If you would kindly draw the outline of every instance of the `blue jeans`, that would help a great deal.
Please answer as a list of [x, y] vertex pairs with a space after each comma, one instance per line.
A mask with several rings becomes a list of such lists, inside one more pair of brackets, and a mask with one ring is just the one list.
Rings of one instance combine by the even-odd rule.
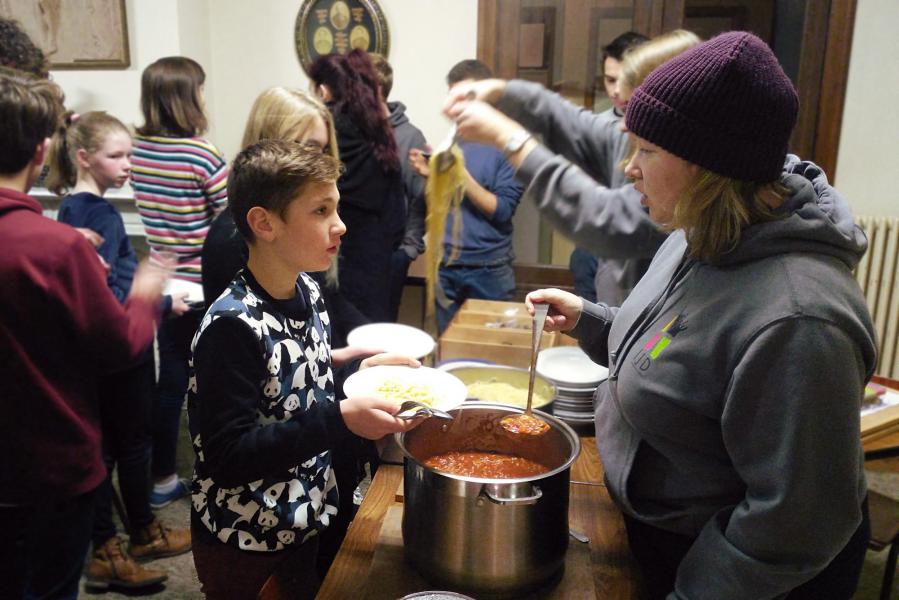
[[77, 598], [80, 579], [91, 536], [95, 490], [79, 496], [24, 506], [0, 507], [0, 528], [5, 538], [0, 547], [0, 598], [65, 600]]
[[595, 276], [597, 271], [598, 259], [588, 252], [582, 249], [575, 247], [570, 256], [569, 263], [569, 268], [572, 273], [574, 281], [575, 293], [579, 296], [592, 302], [596, 302]]
[[191, 342], [205, 311], [201, 310], [190, 310], [182, 316], [166, 319], [160, 325], [157, 335], [159, 358], [159, 376], [156, 386], [156, 401], [153, 413], [152, 436], [152, 473], [155, 478], [166, 477], [176, 473], [176, 453], [181, 417], [181, 413], [188, 382], [188, 364]]
[[439, 334], [442, 334], [455, 314], [466, 299], [511, 300], [515, 290], [515, 280], [513, 267], [508, 263], [480, 266], [440, 266], [439, 273], [440, 284], [451, 303], [448, 307], [443, 307], [438, 300], [436, 308], [436, 317]]

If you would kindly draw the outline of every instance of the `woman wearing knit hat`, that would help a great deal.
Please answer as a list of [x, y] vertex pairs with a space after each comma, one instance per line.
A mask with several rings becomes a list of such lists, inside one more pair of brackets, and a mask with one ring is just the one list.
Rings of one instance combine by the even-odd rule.
[[[875, 334], [865, 302], [851, 272], [868, 245], [845, 203], [817, 166], [785, 153], [798, 109], [797, 94], [770, 49], [753, 34], [729, 31], [660, 66], [635, 90], [625, 116], [638, 151], [626, 168], [656, 224], [672, 232], [654, 258], [648, 272], [620, 308], [593, 304], [556, 289], [530, 293], [526, 305], [544, 302], [552, 305], [545, 329], [567, 331], [596, 362], [610, 367], [610, 378], [596, 392], [596, 434], [609, 491], [624, 514], [631, 548], [642, 567], [651, 598], [782, 598], [849, 599], [856, 586], [869, 535], [859, 423], [859, 400], [876, 364]], [[520, 126], [480, 100], [466, 101], [457, 89], [445, 108], [464, 137], [502, 147], [521, 138]], [[510, 148], [510, 160], [538, 194], [550, 186], [564, 194], [580, 193], [577, 167], [546, 164], [548, 151], [531, 138]], [[488, 88], [475, 90], [479, 99], [498, 100]]]

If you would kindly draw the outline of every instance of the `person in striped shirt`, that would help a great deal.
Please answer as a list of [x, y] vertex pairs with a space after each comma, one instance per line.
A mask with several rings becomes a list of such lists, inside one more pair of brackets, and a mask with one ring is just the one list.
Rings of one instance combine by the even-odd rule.
[[[158, 59], [143, 71], [141, 85], [141, 107], [145, 123], [136, 130], [131, 176], [136, 205], [146, 232], [151, 261], [166, 262], [164, 258], [174, 258], [177, 264], [174, 277], [198, 285], [202, 283], [201, 252], [211, 221], [227, 204], [227, 166], [224, 156], [214, 145], [201, 136], [208, 127], [203, 104], [204, 71], [198, 63], [186, 57], [173, 56]], [[180, 317], [165, 320], [158, 330], [159, 366], [156, 409], [154, 413], [152, 470], [155, 482], [150, 501], [152, 506], [161, 507], [187, 493], [187, 482], [178, 478], [174, 468], [181, 408], [187, 384], [187, 365], [190, 342], [203, 314], [202, 310], [192, 310]]]

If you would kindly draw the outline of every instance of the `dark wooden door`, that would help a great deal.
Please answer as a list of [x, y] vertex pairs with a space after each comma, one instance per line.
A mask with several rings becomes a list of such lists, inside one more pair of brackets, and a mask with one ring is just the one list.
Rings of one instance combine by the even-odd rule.
[[601, 48], [619, 33], [632, 29], [651, 36], [680, 27], [694, 31], [705, 39], [725, 30], [744, 29], [752, 31], [769, 43], [796, 86], [800, 97], [800, 115], [791, 142], [791, 151], [816, 162], [832, 177], [835, 172], [856, 0], [479, 0], [478, 56], [502, 78], [520, 78], [538, 81], [572, 101], [597, 111], [607, 106], [601, 82]]

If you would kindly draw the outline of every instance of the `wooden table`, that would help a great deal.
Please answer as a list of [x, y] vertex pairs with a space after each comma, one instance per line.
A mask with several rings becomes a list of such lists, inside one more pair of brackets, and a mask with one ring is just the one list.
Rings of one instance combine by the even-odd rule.
[[[603, 471], [593, 437], [581, 437], [582, 450], [571, 471], [571, 494], [569, 506], [570, 527], [589, 536], [589, 552], [569, 552], [566, 558], [566, 579], [577, 578], [583, 585], [579, 594], [568, 597], [628, 600], [637, 596], [637, 581], [620, 513], [612, 502], [602, 481]], [[402, 562], [401, 552], [385, 550], [384, 530], [391, 529], [388, 518], [395, 518], [401, 505], [397, 501], [397, 492], [402, 488], [403, 466], [385, 464], [380, 467], [353, 522], [317, 597], [321, 599], [396, 599], [395, 583], [388, 584], [381, 578], [369, 578], [370, 573], [388, 561], [392, 571], [410, 573], [409, 578], [418, 579], [418, 575]], [[535, 598], [559, 597], [550, 589], [528, 596]]]
[[[861, 438], [866, 450], [881, 446], [880, 439], [899, 432], [899, 405], [886, 407], [873, 413], [861, 417]], [[885, 386], [893, 392], [899, 392], [899, 381], [877, 376], [873, 376], [872, 382]]]
[[[637, 597], [638, 584], [635, 567], [632, 562], [620, 513], [611, 500], [603, 483], [603, 469], [593, 437], [583, 436], [581, 453], [571, 469], [570, 526], [586, 534], [590, 538], [588, 574], [593, 584], [579, 597], [628, 600]], [[403, 471], [400, 465], [384, 464], [378, 471], [354, 520], [318, 595], [318, 599], [371, 598], [388, 598], [394, 600], [397, 596], [378, 589], [378, 581], [369, 579], [385, 520], [400, 509], [396, 494], [402, 489]], [[899, 412], [891, 410], [875, 419], [863, 419], [861, 435], [866, 449], [878, 448], [884, 445], [898, 445]], [[874, 378], [878, 382], [899, 390], [899, 382]], [[397, 560], [396, 570], [409, 572], [411, 568]], [[571, 570], [570, 559], [580, 560], [570, 552], [566, 562], [566, 569]]]

